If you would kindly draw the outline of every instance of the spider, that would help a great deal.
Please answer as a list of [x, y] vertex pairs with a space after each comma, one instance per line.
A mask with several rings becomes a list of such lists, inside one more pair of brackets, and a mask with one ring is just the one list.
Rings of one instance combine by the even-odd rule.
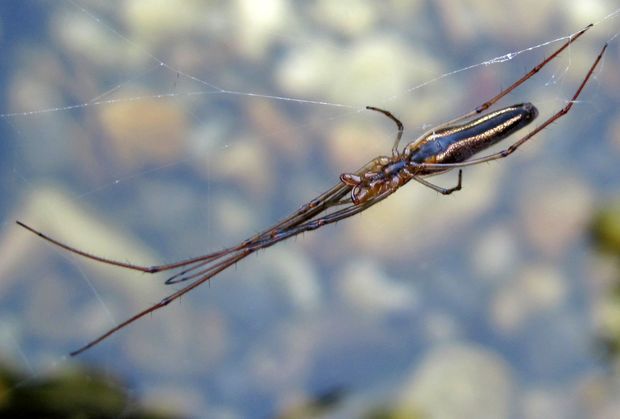
[[[435, 127], [405, 146], [401, 152], [398, 148], [405, 128], [400, 120], [386, 110], [370, 106], [366, 109], [381, 113], [394, 122], [397, 128], [397, 132], [390, 156], [381, 156], [372, 160], [354, 173], [343, 173], [336, 185], [302, 206], [287, 218], [234, 246], [209, 254], [158, 266], [142, 266], [110, 259], [92, 254], [61, 242], [19, 221], [17, 224], [62, 249], [97, 262], [152, 274], [164, 271], [178, 271], [165, 281], [166, 285], [190, 281], [185, 286], [153, 305], [139, 312], [71, 353], [71, 357], [82, 353], [131, 323], [167, 305], [258, 250], [263, 249], [304, 232], [311, 231], [355, 215], [382, 201], [408, 182], [413, 180], [446, 196], [462, 188], [462, 167], [504, 158], [513, 153], [522, 145], [548, 126], [569, 112], [598, 65], [607, 47], [606, 43], [591, 66], [571, 99], [565, 106], [507, 148], [487, 156], [471, 159], [474, 155], [511, 135], [532, 122], [539, 115], [536, 107], [530, 103], [515, 104], [486, 114], [482, 113], [533, 76], [590, 28], [592, 23], [572, 36], [554, 52], [507, 88], [491, 99], [464, 115]], [[457, 184], [449, 188], [444, 188], [427, 181], [427, 177], [448, 171], [459, 167]]]

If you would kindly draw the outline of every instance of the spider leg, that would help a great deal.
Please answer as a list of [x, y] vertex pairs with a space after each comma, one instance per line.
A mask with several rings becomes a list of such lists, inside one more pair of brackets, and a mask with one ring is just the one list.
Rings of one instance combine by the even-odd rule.
[[[123, 328], [146, 315], [166, 306], [170, 303], [212, 278], [219, 273], [243, 259], [247, 256], [261, 248], [268, 247], [291, 236], [273, 237], [273, 228], [265, 232], [257, 235], [250, 240], [246, 240], [244, 244], [230, 249], [237, 249], [230, 252], [219, 252], [219, 257], [226, 256], [223, 260], [219, 260], [216, 264], [186, 277], [173, 276], [166, 282], [175, 283], [196, 278], [198, 279], [158, 302], [122, 322], [80, 348], [70, 353], [71, 356], [75, 356], [91, 348]], [[321, 207], [328, 207], [341, 204], [341, 200], [351, 188], [341, 187], [334, 187], [313, 201], [314, 205], [304, 205], [295, 214], [296, 216], [313, 211]], [[188, 269], [186, 273], [199, 268], [216, 259], [203, 261]], [[284, 225], [284, 222], [277, 225]], [[299, 228], [297, 224], [294, 228]]]
[[499, 100], [515, 89], [523, 84], [528, 79], [538, 72], [546, 65], [556, 57], [595, 24], [590, 23], [590, 24], [575, 34], [570, 36], [566, 42], [552, 54], [535, 66], [529, 72], [502, 91], [498, 95], [479, 106], [474, 110], [474, 114], [478, 114], [485, 111], [492, 106]]
[[511, 92], [537, 73], [548, 63], [557, 57], [560, 53], [592, 27], [595, 25], [589, 24], [583, 29], [575, 34], [570, 36], [568, 40], [559, 48], [548, 57], [534, 67], [526, 74], [516, 81], [510, 86], [488, 101], [477, 107], [473, 112], [475, 114], [479, 114], [486, 110], [502, 98]]
[[[305, 232], [315, 230], [321, 227], [344, 219], [361, 212], [385, 198], [394, 191], [388, 191], [358, 205], [351, 204], [347, 207], [321, 217], [310, 220], [295, 226], [278, 230], [274, 230], [268, 235], [260, 236], [263, 238], [253, 242], [238, 253], [244, 257], [256, 251], [267, 248], [287, 239]], [[226, 260], [218, 262], [216, 265], [209, 266], [202, 270], [183, 276], [183, 275], [191, 272], [200, 267], [208, 264], [209, 262], [203, 263], [176, 275], [166, 280], [166, 285], [174, 284], [191, 280], [207, 275], [211, 275], [212, 270], [220, 267], [220, 265], [226, 263]]]
[[566, 105], [526, 135], [521, 138], [505, 149], [493, 154], [470, 160], [465, 162], [449, 163], [426, 163], [414, 164], [418, 169], [429, 168], [446, 168], [464, 167], [478, 164], [483, 162], [487, 162], [507, 157], [515, 151], [527, 141], [551, 124], [568, 113], [591, 77], [595, 69], [601, 60], [608, 44], [605, 44], [598, 55], [573, 96]]
[[444, 195], [448, 195], [453, 192], [461, 190], [462, 186], [462, 169], [459, 169], [457, 185], [453, 187], [449, 188], [444, 188], [434, 184], [426, 180], [419, 176], [412, 176], [412, 179]]
[[[292, 229], [280, 232], [277, 236], [278, 241], [288, 238], [307, 231], [315, 230], [321, 227], [347, 218], [363, 211], [386, 198], [395, 191], [393, 190], [389, 190], [357, 205], [353, 204], [327, 215], [304, 223]], [[268, 243], [269, 246], [275, 243]]]
[[398, 145], [403, 135], [404, 127], [401, 121], [397, 118], [390, 112], [386, 110], [372, 106], [366, 106], [366, 109], [375, 111], [379, 112], [383, 114], [392, 120], [397, 126], [398, 130], [392, 149], [392, 154], [394, 157], [399, 155], [398, 150]]
[[[147, 273], [154, 273], [162, 270], [166, 270], [166, 265], [156, 266], [142, 266], [114, 260], [107, 258], [97, 256], [66, 244], [55, 239], [31, 227], [20, 221], [16, 221], [16, 224], [45, 240], [53, 244], [70, 252], [95, 261], [107, 264], [121, 267], [133, 270], [141, 271]], [[194, 262], [191, 259], [186, 261], [188, 263]], [[168, 270], [176, 267], [175, 265]]]
[[272, 230], [298, 224], [313, 217], [327, 208], [336, 205], [347, 195], [351, 188], [340, 183], [300, 208], [289, 217], [261, 233], [252, 237], [239, 245], [208, 254], [171, 263], [151, 266], [138, 265], [95, 255], [62, 242], [20, 221], [16, 221], [16, 224], [54, 245], [80, 256], [97, 262], [150, 274], [172, 270], [187, 266], [189, 271], [242, 249], [254, 240], [260, 239], [262, 235], [267, 234]]
[[101, 342], [111, 335], [137, 320], [169, 304], [212, 278], [219, 273], [258, 250], [271, 246], [281, 241], [306, 231], [310, 231], [346, 218], [361, 212], [389, 196], [394, 191], [388, 191], [359, 205], [352, 205], [317, 219], [300, 224], [288, 229], [277, 232], [271, 236], [264, 236], [263, 240], [254, 242], [254, 247], [246, 247], [220, 261], [215, 265], [209, 267], [186, 278], [179, 279], [174, 283], [186, 280], [196, 279], [195, 281], [164, 298], [159, 302], [149, 307], [129, 318], [80, 348], [70, 353], [71, 356], [76, 356]]
[[213, 270], [210, 274], [205, 276], [199, 280], [190, 284], [178, 291], [166, 297], [159, 302], [138, 313], [109, 330], [80, 348], [70, 353], [71, 356], [76, 356], [101, 342], [111, 335], [144, 316], [166, 306], [173, 301], [192, 290], [225, 269], [239, 261], [250, 253], [241, 253], [227, 258], [226, 260], [219, 264], [218, 269]]
[[[580, 37], [593, 26], [593, 24], [589, 24], [585, 28], [570, 36], [568, 40], [563, 44], [549, 56], [535, 66], [528, 72], [494, 97], [480, 105], [471, 111], [433, 128], [434, 132], [443, 128], [471, 118], [485, 111], [505, 96], [510, 93], [526, 81], [537, 73], [547, 64], [558, 56], [559, 54]], [[422, 138], [431, 133], [433, 131], [430, 131], [419, 137]]]
[[293, 214], [284, 220], [264, 230], [260, 233], [243, 242], [241, 246], [238, 246], [239, 250], [244, 247], [250, 246], [258, 241], [262, 240], [272, 235], [274, 231], [290, 228], [310, 219], [325, 211], [325, 210], [334, 206], [341, 205], [343, 199], [348, 195], [351, 190], [350, 186], [340, 182], [326, 192], [302, 206]]

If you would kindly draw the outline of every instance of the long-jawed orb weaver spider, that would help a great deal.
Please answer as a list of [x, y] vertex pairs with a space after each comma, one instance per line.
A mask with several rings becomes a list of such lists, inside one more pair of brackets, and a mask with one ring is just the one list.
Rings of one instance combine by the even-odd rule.
[[[175, 284], [191, 280], [189, 284], [126, 320], [70, 354], [80, 354], [136, 320], [165, 306], [212, 278], [219, 273], [253, 253], [301, 233], [314, 230], [357, 214], [385, 199], [406, 183], [413, 180], [445, 195], [461, 189], [463, 167], [507, 157], [542, 130], [569, 112], [598, 65], [608, 45], [603, 47], [571, 99], [565, 106], [524, 136], [505, 149], [496, 153], [470, 160], [476, 154], [510, 135], [532, 122], [538, 115], [537, 109], [530, 103], [513, 105], [484, 115], [478, 116], [534, 75], [594, 25], [590, 25], [571, 37], [552, 54], [507, 88], [472, 111], [432, 129], [407, 145], [402, 151], [397, 150], [404, 128], [402, 123], [388, 111], [373, 107], [366, 108], [382, 113], [396, 124], [398, 130], [392, 149], [392, 155], [375, 158], [354, 173], [342, 174], [338, 184], [302, 206], [286, 219], [247, 239], [236, 246], [206, 255], [158, 266], [142, 266], [118, 261], [94, 255], [56, 240], [19, 221], [16, 223], [49, 242], [70, 252], [98, 262], [147, 273], [181, 270], [166, 280], [165, 284]], [[458, 183], [450, 188], [443, 188], [423, 179], [459, 167]], [[328, 211], [336, 206], [341, 209]]]

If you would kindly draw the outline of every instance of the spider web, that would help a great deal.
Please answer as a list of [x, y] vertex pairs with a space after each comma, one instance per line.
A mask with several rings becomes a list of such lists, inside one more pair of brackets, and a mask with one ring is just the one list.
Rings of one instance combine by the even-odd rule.
[[[597, 358], [587, 350], [594, 334], [583, 277], [589, 275], [586, 240], [580, 235], [597, 200], [617, 193], [617, 112], [618, 12], [604, 5], [544, 6], [532, 17], [527, 4], [511, 5], [517, 28], [507, 24], [490, 5], [483, 10], [397, 3], [381, 6], [351, 2], [304, 4], [271, 1], [256, 10], [249, 1], [178, 4], [173, 10], [164, 2], [30, 2], [9, 11], [0, 38], [9, 46], [4, 55], [5, 98], [0, 114], [3, 137], [3, 213], [0, 272], [0, 354], [28, 376], [17, 388], [74, 365], [89, 364], [128, 381], [125, 389], [143, 402], [193, 416], [273, 416], [316, 396], [341, 387], [346, 395], [338, 413], [354, 417], [408, 389], [426, 388], [417, 366], [436, 346], [478, 344], [502, 364], [490, 373], [515, 381], [504, 369], [515, 369], [524, 388], [537, 388], [530, 396], [559, 413], [565, 406], [555, 400], [594, 373]], [[464, 190], [447, 199], [417, 186], [407, 188], [366, 213], [258, 254], [176, 303], [131, 326], [75, 360], [65, 354], [171, 292], [160, 276], [142, 275], [84, 261], [49, 246], [13, 225], [18, 218], [61, 240], [104, 256], [150, 265], [215, 251], [262, 230], [331, 186], [341, 172], [353, 170], [372, 157], [389, 152], [395, 129], [389, 121], [363, 109], [368, 104], [388, 109], [404, 121], [407, 140], [482, 103], [553, 51], [566, 37], [592, 21], [596, 26], [557, 60], [501, 103], [534, 102], [544, 119], [566, 103], [604, 42], [610, 42], [609, 52], [573, 111], [508, 160], [465, 170]], [[496, 401], [498, 412], [517, 396], [509, 392]], [[437, 178], [437, 184], [452, 185], [454, 173]]]

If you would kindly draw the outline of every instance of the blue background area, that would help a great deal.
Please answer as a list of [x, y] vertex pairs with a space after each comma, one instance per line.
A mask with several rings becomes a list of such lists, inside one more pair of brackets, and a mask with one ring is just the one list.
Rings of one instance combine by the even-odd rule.
[[[98, 255], [151, 265], [198, 255], [232, 245], [276, 222], [378, 154], [390, 152], [395, 127], [382, 116], [362, 110], [367, 104], [387, 108], [404, 121], [408, 142], [427, 129], [473, 108], [505, 87], [555, 49], [556, 43], [526, 52], [502, 64], [478, 66], [428, 83], [441, 75], [567, 35], [611, 12], [556, 4], [531, 15], [527, 4], [451, 5], [358, 3], [342, 9], [324, 3], [283, 2], [283, 8], [249, 10], [245, 1], [210, 7], [183, 1], [170, 11], [160, 4], [25, 1], [1, 3], [0, 189], [2, 194], [0, 241], [0, 357], [36, 378], [76, 365], [89, 365], [126, 380], [128, 391], [142, 403], [193, 417], [273, 417], [333, 391], [341, 397], [331, 412], [337, 417], [357, 417], [385, 404], [442, 418], [456, 412], [474, 417], [578, 417], [613, 411], [615, 387], [606, 374], [615, 370], [596, 348], [611, 268], [590, 248], [589, 223], [596, 210], [619, 195], [618, 40], [613, 38], [604, 61], [572, 111], [509, 159], [464, 170], [463, 190], [446, 198], [415, 184], [361, 215], [258, 253], [166, 308], [142, 319], [74, 360], [65, 355], [117, 323], [171, 293], [163, 275], [151, 276], [87, 262], [50, 246], [13, 224], [16, 218]], [[533, 102], [547, 118], [569, 99], [604, 42], [619, 32], [617, 16], [600, 22], [550, 66], [501, 103]], [[454, 185], [455, 172], [431, 180], [442, 186]], [[594, 403], [586, 396], [596, 388], [602, 394]], [[264, 95], [302, 100], [272, 100]]]

